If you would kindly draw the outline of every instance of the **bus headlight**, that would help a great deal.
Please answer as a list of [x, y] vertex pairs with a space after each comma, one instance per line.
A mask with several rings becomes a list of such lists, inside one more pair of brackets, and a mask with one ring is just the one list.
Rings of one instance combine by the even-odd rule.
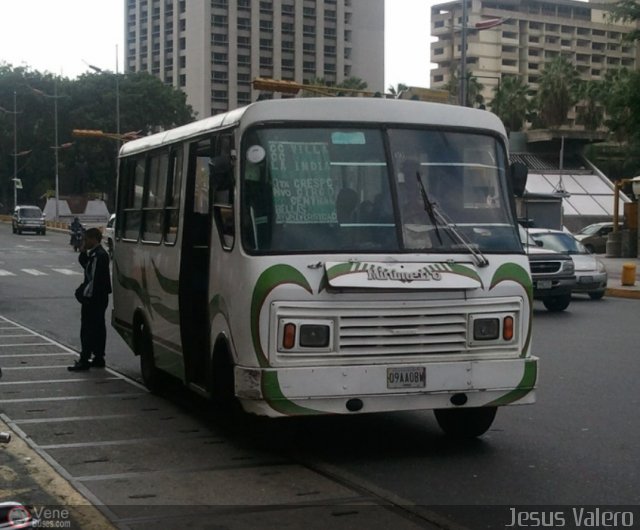
[[470, 315], [468, 331], [469, 340], [469, 346], [485, 347], [492, 343], [497, 345], [511, 343], [517, 338], [517, 327], [516, 314], [512, 313], [499, 313], [495, 314], [484, 314]]
[[474, 320], [473, 325], [473, 329], [474, 341], [485, 341], [496, 340], [500, 335], [500, 320], [497, 318], [479, 318]]
[[326, 348], [330, 345], [331, 331], [331, 327], [327, 325], [305, 324], [300, 326], [300, 330], [299, 343], [302, 348]]
[[306, 353], [329, 352], [333, 350], [334, 344], [333, 329], [334, 331], [334, 320], [321, 320], [286, 318], [279, 318], [277, 348], [280, 353]]

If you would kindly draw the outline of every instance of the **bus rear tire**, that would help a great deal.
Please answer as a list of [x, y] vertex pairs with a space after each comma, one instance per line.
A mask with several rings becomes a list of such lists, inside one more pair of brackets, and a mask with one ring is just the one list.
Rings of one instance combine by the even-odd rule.
[[496, 415], [497, 407], [481, 407], [479, 408], [445, 409], [440, 409], [434, 410], [435, 417], [440, 427], [444, 432], [448, 436], [459, 439], [470, 439], [478, 437], [485, 433], [491, 426]]
[[211, 398], [215, 406], [225, 410], [232, 411], [238, 407], [239, 403], [235, 396], [235, 391], [234, 368], [230, 353], [227, 345], [222, 343], [216, 345], [212, 360], [211, 389]]
[[150, 333], [146, 324], [140, 324], [138, 328], [139, 330], [136, 340], [136, 353], [140, 358], [140, 366], [142, 381], [149, 391], [155, 394], [159, 394], [162, 388], [161, 374], [155, 364], [153, 352], [153, 346]]

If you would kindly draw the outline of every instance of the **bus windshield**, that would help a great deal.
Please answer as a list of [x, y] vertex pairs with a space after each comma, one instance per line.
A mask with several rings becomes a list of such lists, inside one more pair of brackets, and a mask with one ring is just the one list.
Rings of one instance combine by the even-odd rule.
[[242, 144], [242, 182], [241, 201], [242, 237], [244, 248], [252, 254], [273, 253], [332, 253], [355, 252], [386, 253], [410, 252], [467, 253], [470, 245], [481, 252], [518, 252], [521, 247], [509, 205], [505, 172], [506, 153], [498, 140], [491, 135], [452, 131], [400, 128], [360, 128], [266, 127], [249, 130]]

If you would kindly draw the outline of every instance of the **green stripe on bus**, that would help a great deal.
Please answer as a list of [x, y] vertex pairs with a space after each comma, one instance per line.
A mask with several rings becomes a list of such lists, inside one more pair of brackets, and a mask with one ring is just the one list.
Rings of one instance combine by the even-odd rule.
[[276, 288], [282, 285], [289, 284], [300, 286], [311, 294], [313, 294], [312, 289], [304, 275], [290, 265], [279, 264], [271, 267], [263, 272], [256, 283], [252, 296], [251, 309], [251, 330], [254, 349], [261, 367], [265, 367], [269, 365], [268, 359], [263, 349], [260, 338], [259, 323], [260, 314], [264, 303], [270, 293]]

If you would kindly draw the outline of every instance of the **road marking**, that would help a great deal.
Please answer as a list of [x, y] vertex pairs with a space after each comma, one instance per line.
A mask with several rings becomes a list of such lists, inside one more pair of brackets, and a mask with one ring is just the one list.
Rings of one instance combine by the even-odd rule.
[[36, 276], [45, 276], [48, 274], [35, 269], [20, 269], [24, 272], [31, 275]]
[[[11, 367], [7, 367], [2, 369], [5, 371], [32, 370], [36, 370], [47, 369], [49, 370], [54, 369], [66, 369], [65, 365], [51, 365], [49, 366], [31, 366]], [[121, 379], [118, 377], [113, 378], [101, 378], [100, 381], [110, 379]], [[45, 381], [35, 381], [38, 382], [47, 382]]]
[[136, 413], [128, 413], [126, 414], [117, 414], [97, 416], [76, 416], [66, 417], [48, 418], [26, 419], [14, 419], [13, 422], [19, 424], [39, 424], [51, 422], [57, 423], [62, 422], [74, 422], [89, 421], [113, 419], [118, 419], [136, 417], [140, 415]]
[[[22, 381], [4, 382], [0, 382], [0, 386], [19, 385], [24, 385], [31, 384], [35, 385], [44, 384], [61, 384], [82, 382], [93, 381], [101, 381], [120, 380], [120, 378], [114, 377], [110, 377], [108, 378], [104, 378], [96, 379], [98, 378], [69, 379], [47, 380], [32, 380]], [[10, 368], [5, 368], [2, 370], [10, 370]]]
[[57, 353], [47, 353], [25, 354], [18, 354], [0, 355], [0, 358], [4, 359], [9, 358], [34, 357], [64, 356], [67, 355], [76, 356], [79, 354], [72, 352], [68, 352], [64, 351]]
[[15, 403], [44, 402], [53, 401], [72, 401], [77, 400], [100, 399], [121, 399], [131, 397], [137, 397], [145, 395], [148, 395], [148, 392], [141, 392], [129, 394], [121, 393], [98, 395], [84, 395], [74, 396], [54, 397], [32, 398], [1, 399], [0, 400], [0, 404]]
[[82, 275], [82, 273], [80, 272], [68, 269], [51, 269], [54, 271], [68, 276], [75, 275]]
[[22, 347], [41, 346], [49, 346], [52, 344], [48, 343], [22, 343], [20, 344], [0, 344], [0, 348], [3, 347]]
[[15, 276], [15, 274], [9, 271], [0, 269], [0, 276]]

